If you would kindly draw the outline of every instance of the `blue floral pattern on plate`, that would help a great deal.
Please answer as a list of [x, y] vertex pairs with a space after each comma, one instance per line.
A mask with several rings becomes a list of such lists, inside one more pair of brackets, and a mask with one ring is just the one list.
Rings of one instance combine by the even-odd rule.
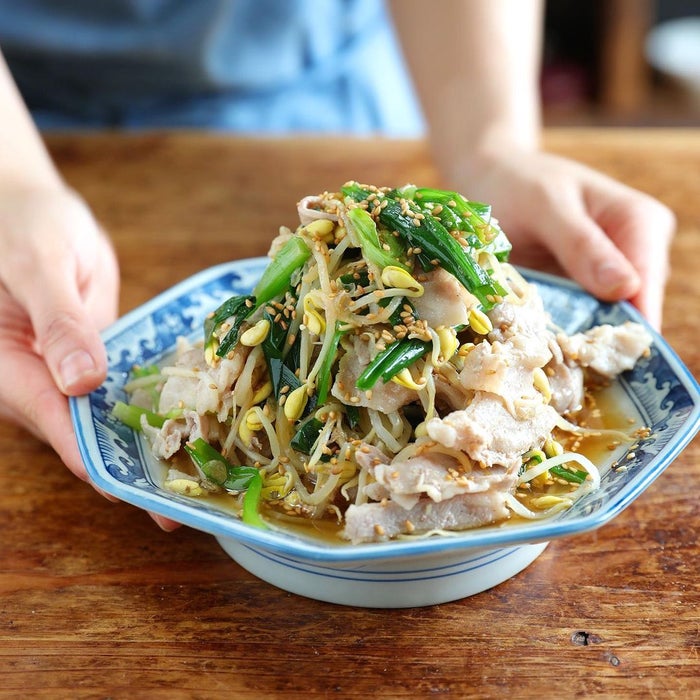
[[[204, 500], [189, 499], [163, 490], [156, 481], [157, 465], [137, 434], [111, 417], [111, 408], [117, 400], [126, 400], [123, 388], [132, 365], [158, 362], [173, 351], [178, 337], [198, 338], [205, 315], [233, 294], [249, 293], [268, 261], [264, 257], [227, 263], [202, 271], [126, 315], [104, 333], [109, 365], [108, 377], [101, 387], [89, 395], [71, 399], [71, 411], [81, 453], [91, 478], [101, 489], [123, 500], [223, 538], [231, 538], [250, 547], [310, 561], [343, 563], [464, 552], [539, 542], [596, 528], [609, 521], [644, 491], [676, 457], [697, 432], [700, 424], [700, 391], [697, 383], [667, 343], [656, 333], [651, 354], [620, 378], [620, 387], [640, 424], [649, 427], [652, 433], [635, 447], [623, 470], [604, 469], [601, 488], [578, 501], [571, 509], [548, 521], [477, 529], [445, 537], [361, 545], [333, 545], [283, 532], [252, 528]], [[605, 322], [616, 325], [629, 320], [644, 322], [635, 309], [627, 304], [607, 304], [596, 300], [571, 282], [538, 272], [522, 271], [539, 289], [553, 322], [570, 334]]]

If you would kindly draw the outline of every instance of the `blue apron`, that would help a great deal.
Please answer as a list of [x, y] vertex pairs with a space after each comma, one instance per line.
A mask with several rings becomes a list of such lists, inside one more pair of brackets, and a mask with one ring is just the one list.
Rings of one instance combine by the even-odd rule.
[[423, 120], [382, 0], [59, 0], [0, 0], [0, 46], [22, 93], [40, 127], [114, 127], [128, 129], [170, 127], [223, 129], [249, 133], [322, 132], [416, 136], [423, 132]]

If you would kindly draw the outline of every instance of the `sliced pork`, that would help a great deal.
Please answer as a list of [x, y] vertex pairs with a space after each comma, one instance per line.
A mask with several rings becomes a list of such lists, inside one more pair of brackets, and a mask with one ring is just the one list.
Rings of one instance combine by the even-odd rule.
[[524, 296], [516, 301], [507, 300], [495, 306], [488, 314], [493, 326], [493, 330], [489, 335], [489, 339], [504, 341], [518, 337], [537, 338], [546, 344], [551, 333], [549, 329], [549, 315], [545, 312], [542, 300], [533, 287], [528, 287], [523, 291]]
[[[542, 366], [550, 359], [551, 354], [547, 347], [539, 343], [529, 343], [525, 340], [521, 345], [510, 341], [489, 343], [485, 341], [477, 345], [467, 356], [460, 377], [461, 384], [467, 389], [476, 392], [486, 392], [498, 396], [513, 415], [517, 415], [523, 404], [530, 402], [542, 403], [542, 395], [535, 389], [533, 372]], [[528, 345], [534, 345], [530, 351]]]
[[167, 413], [173, 409], [184, 408], [192, 409], [200, 414], [218, 413], [222, 405], [227, 399], [233, 385], [240, 375], [250, 349], [238, 344], [230, 358], [222, 358], [213, 368], [206, 363], [201, 348], [194, 348], [184, 351], [169, 370], [169, 375], [161, 391], [158, 409], [159, 413]]
[[157, 458], [168, 459], [178, 452], [185, 442], [192, 441], [202, 437], [207, 442], [212, 436], [210, 432], [214, 424], [207, 415], [201, 415], [193, 411], [189, 410], [184, 412], [182, 418], [176, 419], [167, 419], [160, 429], [149, 425], [145, 417], [141, 418], [142, 429], [148, 438], [152, 453]]
[[581, 367], [563, 362], [551, 361], [546, 368], [546, 372], [551, 392], [550, 404], [559, 414], [564, 415], [578, 412], [583, 407], [584, 395], [584, 373]]
[[346, 512], [343, 536], [354, 543], [387, 540], [402, 534], [422, 533], [437, 529], [452, 530], [462, 530], [477, 527], [507, 518], [509, 514], [505, 501], [511, 485], [504, 483], [502, 489], [492, 489], [488, 491], [458, 495], [447, 500], [435, 502], [428, 498], [421, 499], [411, 508], [407, 510], [395, 502], [389, 501], [350, 506]]
[[627, 322], [619, 326], [604, 324], [593, 328], [583, 333], [579, 333], [569, 336], [562, 334], [556, 336], [566, 358], [579, 365], [593, 370], [604, 377], [613, 378], [622, 372], [631, 369], [639, 359], [648, 351], [652, 341], [651, 336], [641, 324]]
[[435, 418], [427, 422], [426, 428], [429, 436], [444, 446], [464, 451], [472, 460], [489, 467], [497, 465], [513, 470], [520, 465], [522, 455], [532, 449], [540, 448], [558, 421], [558, 414], [551, 406], [544, 404], [522, 404], [519, 418], [510, 412], [498, 396], [478, 391], [472, 402], [463, 410], [455, 411], [442, 418]]
[[421, 283], [424, 288], [424, 295], [411, 299], [417, 314], [417, 317], [425, 321], [433, 328], [467, 325], [469, 318], [469, 311], [471, 307], [476, 305], [477, 301], [458, 281], [455, 277], [442, 268], [437, 268], [421, 276]]
[[374, 460], [368, 469], [375, 480], [365, 488], [365, 493], [375, 500], [390, 498], [404, 508], [408, 509], [414, 506], [420, 498], [426, 496], [436, 503], [461, 494], [487, 491], [494, 483], [501, 482], [505, 476], [505, 470], [497, 468], [488, 470], [469, 467], [465, 469], [453, 456], [431, 450], [431, 445], [427, 444], [424, 451], [405, 460]]

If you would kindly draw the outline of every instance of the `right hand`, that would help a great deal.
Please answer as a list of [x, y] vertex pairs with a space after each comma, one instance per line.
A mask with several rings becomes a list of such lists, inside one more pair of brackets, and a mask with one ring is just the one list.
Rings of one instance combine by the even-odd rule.
[[[98, 331], [116, 319], [118, 311], [119, 272], [116, 256], [110, 242], [81, 198], [67, 188], [60, 186], [45, 189], [20, 187], [0, 189], [0, 362], [0, 417], [21, 426], [52, 446], [65, 464], [79, 478], [89, 482], [72, 427], [67, 397], [86, 393], [98, 387], [105, 378], [107, 366], [106, 352]], [[151, 512], [151, 516], [164, 531], [176, 528], [179, 524]]]
[[79, 453], [70, 420], [67, 396], [84, 394], [98, 387], [106, 375], [106, 353], [98, 331], [117, 317], [119, 278], [117, 260], [109, 241], [82, 200], [68, 188], [58, 186], [45, 189], [15, 187], [0, 189], [0, 391], [0, 417], [20, 425], [51, 445], [71, 471], [83, 480], [87, 480], [87, 474]]

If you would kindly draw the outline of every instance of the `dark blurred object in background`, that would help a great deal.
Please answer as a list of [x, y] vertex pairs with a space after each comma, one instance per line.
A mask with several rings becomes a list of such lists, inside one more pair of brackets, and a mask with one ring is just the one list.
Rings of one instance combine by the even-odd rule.
[[700, 16], [700, 3], [696, 0], [566, 0], [546, 0], [544, 52], [541, 83], [545, 123], [552, 125], [563, 124], [592, 124], [646, 126], [700, 126], [700, 101], [688, 86], [655, 69], [649, 62], [646, 49], [650, 33], [662, 23], [682, 17]]

